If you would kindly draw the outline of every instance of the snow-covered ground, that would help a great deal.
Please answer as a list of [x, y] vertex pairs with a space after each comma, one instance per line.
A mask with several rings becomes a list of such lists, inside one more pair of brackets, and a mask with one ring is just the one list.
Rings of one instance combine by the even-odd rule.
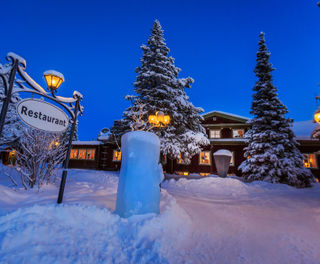
[[316, 184], [312, 189], [296, 189], [285, 185], [256, 182], [250, 184], [244, 183], [236, 178], [226, 178], [210, 177], [194, 180], [181, 179], [177, 181], [173, 179], [162, 183], [161, 204], [161, 215], [152, 214], [135, 216], [125, 219], [113, 214], [115, 203], [118, 180], [118, 173], [114, 172], [79, 170], [70, 170], [65, 191], [64, 204], [56, 205], [58, 184], [51, 184], [40, 190], [26, 191], [12, 188], [6, 176], [0, 175], [0, 263], [175, 263], [294, 263], [320, 264], [320, 185]]

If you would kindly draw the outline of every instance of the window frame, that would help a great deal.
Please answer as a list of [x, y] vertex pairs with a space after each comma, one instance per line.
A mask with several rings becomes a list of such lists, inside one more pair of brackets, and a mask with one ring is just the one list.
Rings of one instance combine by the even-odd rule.
[[[221, 139], [221, 129], [209, 129], [209, 138], [212, 139]], [[211, 133], [212, 132], [214, 131], [219, 133], [219, 137], [213, 137]]]
[[[182, 165], [186, 165], [188, 164], [184, 161], [183, 156], [183, 154], [181, 153], [180, 152], [179, 157], [176, 161], [177, 164]], [[180, 161], [181, 159], [181, 163]]]
[[[87, 149], [85, 148], [79, 148], [78, 151], [77, 159], [80, 160], [86, 160], [87, 154]], [[84, 158], [79, 158], [80, 151], [83, 151], [84, 149]]]
[[[244, 138], [245, 130], [246, 129], [240, 128], [239, 129], [233, 128], [232, 131], [232, 138]], [[234, 135], [234, 131], [240, 131], [238, 130], [242, 130], [243, 134], [243, 136], [241, 137], [235, 137]]]
[[[71, 150], [69, 159], [72, 160], [78, 160], [78, 156], [79, 150], [78, 148], [72, 148]], [[71, 158], [71, 155], [73, 151], [78, 151], [76, 153], [76, 157], [75, 158]]]
[[[86, 151], [86, 160], [93, 161], [95, 160], [96, 156], [96, 149], [94, 148], [87, 148]], [[89, 159], [88, 156], [88, 151], [91, 150], [93, 151], [93, 159]]]
[[235, 151], [230, 151], [232, 154], [231, 159], [229, 165], [230, 167], [234, 167], [235, 165]]
[[[82, 160], [95, 161], [96, 155], [96, 148], [72, 148], [71, 150], [69, 159], [72, 160]], [[88, 156], [88, 150], [93, 150], [94, 152], [94, 157], [93, 159], [89, 159], [87, 158]], [[85, 157], [84, 159], [80, 159], [79, 156], [80, 150], [85, 150]], [[71, 158], [71, 155], [73, 151], [77, 151], [76, 157], [75, 158]]]
[[[319, 168], [317, 158], [317, 154], [315, 153], [302, 153], [303, 157], [304, 157], [303, 162], [304, 167], [306, 168], [313, 169], [317, 169]], [[305, 155], [308, 155], [308, 161], [310, 165], [310, 155], [314, 155], [315, 165], [315, 167], [310, 167], [312, 166], [308, 167], [305, 167], [304, 163], [305, 157]]]
[[[209, 151], [201, 151], [199, 154], [199, 159], [198, 164], [201, 166], [211, 166], [212, 164], [212, 162], [211, 151], [207, 150]], [[209, 153], [209, 161], [208, 165], [207, 163], [201, 163], [201, 153]]]
[[[121, 162], [122, 156], [121, 149], [120, 151], [116, 150], [113, 150], [112, 161], [115, 162]], [[117, 158], [118, 158], [119, 153], [118, 155], [119, 152], [120, 154], [120, 159], [116, 159], [115, 158], [115, 152], [117, 152]]]

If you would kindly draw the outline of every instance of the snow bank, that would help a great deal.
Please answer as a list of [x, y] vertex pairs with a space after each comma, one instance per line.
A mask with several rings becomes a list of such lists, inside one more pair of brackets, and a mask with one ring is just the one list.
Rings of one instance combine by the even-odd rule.
[[218, 156], [220, 155], [233, 157], [232, 156], [232, 153], [228, 150], [224, 149], [221, 149], [217, 151], [212, 154]]
[[166, 189], [173, 189], [178, 191], [179, 189], [193, 194], [204, 195], [202, 194], [210, 195], [231, 196], [236, 197], [234, 196], [247, 195], [248, 193], [248, 186], [244, 183], [237, 179], [231, 178], [222, 178], [214, 176], [212, 177], [206, 177], [202, 179], [186, 179], [182, 178], [177, 181], [173, 179], [163, 182], [161, 186]]
[[77, 205], [56, 205], [34, 206], [17, 210], [0, 218], [0, 260], [4, 263], [182, 263], [186, 254], [187, 244], [191, 239], [191, 222], [187, 214], [176, 204], [175, 199], [164, 191], [162, 195], [162, 211], [160, 215], [150, 214], [133, 216], [125, 219], [113, 214], [109, 210], [93, 206]]

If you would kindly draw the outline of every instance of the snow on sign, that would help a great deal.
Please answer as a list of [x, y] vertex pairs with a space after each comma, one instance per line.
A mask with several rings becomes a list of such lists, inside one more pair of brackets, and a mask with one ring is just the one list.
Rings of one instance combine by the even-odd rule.
[[25, 99], [19, 102], [17, 106], [17, 112], [21, 120], [28, 125], [35, 128], [46, 131], [51, 132], [61, 132], [65, 131], [68, 127], [68, 116], [60, 109], [54, 105], [49, 103], [42, 100], [34, 99]]

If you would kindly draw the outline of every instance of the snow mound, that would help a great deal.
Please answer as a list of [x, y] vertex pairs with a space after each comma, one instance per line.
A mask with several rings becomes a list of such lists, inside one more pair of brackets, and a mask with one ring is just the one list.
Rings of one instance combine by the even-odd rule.
[[223, 156], [228, 156], [232, 157], [232, 153], [230, 151], [223, 149], [221, 149], [217, 151], [212, 155], [218, 156], [222, 155]]
[[150, 214], [134, 216], [124, 219], [104, 208], [100, 208], [78, 204], [68, 205], [37, 205], [17, 210], [4, 216], [0, 217], [0, 263], [7, 263], [183, 263], [185, 255], [189, 252], [187, 243], [191, 240], [191, 221], [186, 213], [176, 203], [175, 199], [166, 192], [162, 191], [161, 215]]
[[188, 191], [189, 193], [196, 194], [216, 195], [227, 196], [231, 196], [233, 197], [243, 195], [248, 195], [248, 186], [244, 183], [237, 179], [231, 178], [222, 178], [214, 176], [215, 177], [206, 177], [202, 179], [186, 179], [182, 178], [177, 181], [173, 179], [163, 182], [161, 186], [166, 189], [168, 188], [176, 190], [180, 189], [184, 191]]

